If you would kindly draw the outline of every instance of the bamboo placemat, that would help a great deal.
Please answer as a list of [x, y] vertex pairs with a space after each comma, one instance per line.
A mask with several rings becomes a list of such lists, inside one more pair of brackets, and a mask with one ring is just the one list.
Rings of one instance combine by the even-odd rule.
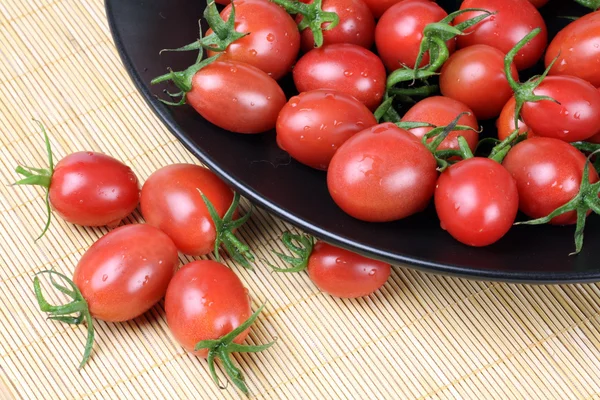
[[[240, 397], [233, 387], [220, 391], [210, 380], [205, 361], [186, 354], [170, 337], [161, 304], [133, 322], [118, 324], [96, 323], [97, 341], [91, 361], [80, 373], [76, 370], [85, 337], [84, 329], [45, 321], [37, 308], [32, 291], [32, 274], [48, 267], [70, 274], [82, 253], [107, 230], [80, 228], [55, 219], [46, 237], [34, 244], [44, 217], [41, 189], [7, 187], [16, 177], [12, 171], [17, 162], [40, 166], [45, 160], [40, 133], [31, 118], [41, 119], [48, 126], [57, 160], [69, 152], [86, 149], [106, 152], [128, 163], [143, 180], [157, 168], [175, 162], [197, 162], [163, 127], [131, 84], [111, 40], [102, 0], [1, 0], [0, 9], [0, 398], [50, 399], [55, 398], [207, 399]], [[599, 285], [533, 286], [476, 282], [429, 275], [398, 267], [382, 290], [369, 298], [349, 301], [334, 299], [318, 292], [305, 274], [273, 274], [262, 264], [253, 273], [236, 268], [254, 298], [254, 307], [267, 299], [268, 305], [250, 335], [249, 342], [264, 343], [277, 336], [277, 345], [262, 353], [235, 357], [245, 372], [252, 394], [257, 398], [331, 399], [336, 398], [377, 399], [479, 399], [577, 399], [600, 398], [600, 289]], [[262, 259], [277, 263], [268, 253], [287, 224], [259, 210], [240, 232]], [[129, 222], [142, 220], [137, 212]]]

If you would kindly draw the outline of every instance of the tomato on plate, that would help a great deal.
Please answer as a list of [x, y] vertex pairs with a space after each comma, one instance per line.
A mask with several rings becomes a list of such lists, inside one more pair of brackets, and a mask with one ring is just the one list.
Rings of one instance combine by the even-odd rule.
[[[281, 7], [269, 1], [261, 0], [235, 0], [235, 31], [240, 32], [249, 32], [251, 33], [230, 44], [220, 57], [219, 61], [233, 61], [244, 62], [260, 69], [277, 81], [291, 70], [299, 52], [300, 44], [300, 34], [293, 18]], [[227, 5], [220, 14], [223, 20], [227, 21], [231, 12], [231, 5]], [[218, 54], [212, 51], [208, 51], [209, 57]], [[206, 33], [206, 37], [213, 32], [210, 28]]]
[[322, 89], [303, 93], [290, 99], [279, 115], [277, 122], [277, 142], [280, 148], [288, 152], [293, 158], [302, 163], [317, 169], [327, 170], [332, 156], [343, 143], [359, 131], [377, 124], [376, 119], [367, 107], [352, 96], [336, 91]]
[[[459, 48], [464, 48], [478, 44], [491, 46], [499, 50], [504, 54], [508, 53], [516, 44], [535, 28], [540, 28], [542, 32], [518, 52], [514, 62], [519, 71], [533, 66], [542, 56], [547, 44], [547, 32], [546, 25], [542, 17], [535, 7], [527, 0], [463, 0], [460, 9], [473, 8], [480, 8], [496, 14], [487, 18], [478, 24], [466, 30], [464, 35], [458, 36], [457, 40]], [[468, 12], [458, 16], [455, 20], [455, 24], [461, 23], [482, 13], [480, 12]]]
[[318, 89], [332, 89], [351, 95], [366, 105], [369, 109], [374, 110], [379, 106], [386, 88], [386, 71], [380, 59], [375, 54], [364, 48], [353, 44], [341, 43], [323, 46], [312, 50], [305, 54], [296, 64], [293, 70], [293, 78], [297, 89], [302, 92]]
[[328, 168], [327, 181], [329, 192], [336, 204], [344, 211], [355, 218], [371, 222], [383, 222], [401, 219], [425, 209], [433, 194], [438, 174], [436, 160], [427, 147], [424, 146], [416, 136], [392, 123], [382, 123], [358, 133], [344, 143], [334, 155]]
[[[384, 64], [389, 71], [394, 71], [404, 65], [414, 69], [419, 52], [424, 29], [428, 24], [440, 21], [448, 15], [440, 6], [433, 2], [418, 0], [405, 0], [390, 7], [382, 16], [377, 24], [375, 32], [375, 40], [378, 53]], [[446, 42], [451, 54], [455, 48], [455, 38]], [[421, 63], [421, 67], [429, 63], [429, 53], [425, 53]]]
[[[498, 116], [505, 105], [512, 95], [512, 90], [506, 78], [504, 71], [504, 54], [499, 50], [493, 47], [485, 45], [473, 45], [457, 51], [450, 57], [441, 69], [440, 82], [440, 89], [443, 95], [462, 102], [474, 112], [477, 119], [483, 120]], [[512, 69], [512, 76], [517, 80], [519, 75], [513, 64]]]
[[545, 57], [545, 64], [547, 68], [553, 60], [558, 57], [550, 71], [550, 75], [569, 75], [581, 78], [589, 82], [596, 87], [600, 87], [600, 10], [586, 15], [569, 24], [556, 35], [548, 47]]
[[[515, 97], [511, 97], [503, 108], [496, 122], [497, 133], [498, 135], [498, 139], [502, 141], [512, 134], [515, 129], [514, 117], [516, 105]], [[536, 136], [534, 132], [520, 119], [518, 124], [519, 130], [519, 134], [523, 134], [527, 133], [527, 136], [530, 137]]]
[[[472, 110], [461, 102], [448, 97], [438, 96], [433, 96], [420, 101], [410, 108], [402, 118], [402, 122], [422, 122], [429, 123], [436, 126], [446, 126], [452, 122], [460, 113], [470, 113], [464, 115], [458, 120], [457, 125], [469, 126], [475, 130], [455, 130], [449, 133], [437, 148], [438, 150], [455, 149], [459, 149], [458, 137], [463, 136], [466, 140], [471, 150], [474, 151], [477, 145], [479, 137], [479, 127], [478, 122]], [[428, 127], [421, 127], [408, 130], [412, 134], [421, 139], [434, 128]], [[433, 138], [427, 140], [431, 142]]]
[[509, 230], [512, 226], [518, 210], [519, 198], [515, 181], [504, 167], [497, 162], [488, 158], [476, 157], [463, 160], [451, 166], [441, 174], [438, 180], [434, 196], [436, 209], [442, 228], [448, 231], [455, 239], [467, 245], [480, 247], [489, 245], [501, 239]]

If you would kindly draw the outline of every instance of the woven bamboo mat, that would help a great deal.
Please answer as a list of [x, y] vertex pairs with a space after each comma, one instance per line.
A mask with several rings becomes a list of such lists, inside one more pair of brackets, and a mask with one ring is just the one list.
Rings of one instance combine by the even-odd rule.
[[[31, 282], [33, 273], [52, 266], [70, 275], [81, 254], [106, 230], [74, 227], [56, 218], [48, 234], [35, 244], [44, 216], [41, 189], [5, 187], [16, 178], [12, 169], [17, 162], [39, 166], [45, 159], [40, 132], [31, 120], [33, 116], [46, 122], [57, 159], [73, 151], [86, 149], [106, 152], [130, 164], [143, 180], [155, 169], [172, 162], [196, 162], [152, 114], [128, 78], [111, 40], [101, 0], [0, 0], [0, 398], [50, 399], [55, 398], [201, 399], [240, 398], [232, 386], [222, 392], [210, 380], [205, 362], [185, 353], [169, 336], [162, 304], [132, 322], [120, 324], [97, 323], [97, 341], [91, 361], [80, 373], [76, 370], [85, 336], [83, 327], [72, 327], [45, 321], [34, 301]], [[266, 300], [268, 304], [248, 340], [263, 343], [278, 336], [277, 345], [260, 354], [237, 356], [255, 398], [329, 399], [334, 398], [377, 399], [477, 399], [577, 399], [600, 398], [600, 286], [596, 285], [532, 286], [476, 282], [429, 275], [398, 267], [383, 290], [369, 298], [350, 301], [334, 299], [319, 293], [304, 274], [287, 275], [273, 274], [260, 264], [257, 272], [238, 271], [257, 304]], [[283, 222], [259, 210], [240, 234], [263, 259], [276, 263], [268, 252], [286, 226]], [[141, 220], [137, 212], [129, 222]]]

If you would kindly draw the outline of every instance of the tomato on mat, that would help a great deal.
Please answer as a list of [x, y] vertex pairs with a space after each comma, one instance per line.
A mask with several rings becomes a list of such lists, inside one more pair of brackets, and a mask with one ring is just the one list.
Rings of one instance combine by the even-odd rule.
[[334, 154], [343, 143], [359, 131], [377, 124], [376, 119], [367, 107], [351, 96], [344, 93], [328, 90], [315, 90], [309, 92], [305, 92], [290, 99], [279, 115], [277, 122], [277, 142], [280, 148], [288, 152], [293, 158], [302, 163], [317, 169], [326, 170]]
[[[515, 97], [511, 97], [503, 108], [496, 122], [497, 133], [498, 135], [498, 139], [502, 141], [512, 134], [516, 128], [514, 118], [515, 114], [516, 102], [514, 98]], [[527, 133], [528, 137], [536, 136], [534, 132], [519, 118], [518, 124], [519, 130], [519, 134], [523, 134]]]

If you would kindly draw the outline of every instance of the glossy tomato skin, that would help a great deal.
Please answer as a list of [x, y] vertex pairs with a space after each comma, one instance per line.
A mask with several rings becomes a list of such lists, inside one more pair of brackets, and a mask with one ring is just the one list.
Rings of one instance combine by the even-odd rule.
[[367, 296], [376, 291], [384, 285], [391, 273], [391, 266], [383, 262], [374, 260], [318, 240], [315, 245], [308, 261], [308, 272], [311, 279], [321, 291], [333, 296], [343, 298], [355, 298]]
[[[557, 208], [565, 204], [576, 196], [579, 190], [586, 158], [582, 153], [569, 144], [557, 139], [542, 137], [533, 137], [518, 144], [510, 150], [503, 162], [503, 166], [509, 171], [516, 181], [519, 194], [519, 207], [521, 211], [533, 219], [547, 216]], [[551, 220], [551, 224], [560, 225], [575, 224], [577, 214], [573, 211], [561, 215]], [[598, 174], [590, 165], [590, 183], [598, 182]]]
[[[260, 69], [276, 80], [290, 72], [299, 52], [300, 44], [300, 34], [294, 20], [284, 9], [272, 2], [263, 0], [235, 0], [235, 28], [237, 32], [250, 32], [250, 34], [233, 42], [222, 54], [219, 61], [238, 61], [252, 65]], [[227, 5], [220, 14], [225, 21], [229, 18], [231, 11], [231, 5]], [[209, 56], [214, 56], [216, 52], [208, 51]], [[209, 29], [206, 34], [207, 36], [213, 32]]]
[[286, 102], [286, 97], [276, 81], [259, 69], [245, 63], [225, 61], [215, 61], [197, 72], [192, 79], [192, 89], [187, 95], [187, 102], [205, 119], [221, 128], [238, 133], [260, 133], [274, 128], [278, 113]]
[[[458, 36], [457, 40], [459, 48], [482, 44], [488, 45], [498, 49], [504, 54], [508, 53], [521, 39], [537, 27], [542, 31], [526, 45], [522, 50], [518, 52], [514, 60], [517, 69], [522, 70], [533, 66], [542, 56], [547, 44], [547, 29], [543, 18], [534, 6], [527, 0], [464, 0], [461, 5], [460, 9], [473, 8], [481, 8], [497, 14], [487, 18], [469, 29], [465, 30], [467, 34]], [[468, 12], [458, 16], [455, 20], [455, 25], [481, 14], [480, 12]]]
[[147, 223], [160, 229], [170, 237], [181, 252], [189, 255], [198, 256], [207, 254], [213, 250], [216, 233], [214, 223], [201, 196], [200, 191], [209, 199], [222, 218], [233, 201], [233, 192], [220, 178], [206, 168], [190, 164], [174, 164], [159, 169], [148, 178], [143, 186], [141, 196], [141, 211]]
[[[410, 68], [414, 68], [419, 51], [425, 25], [439, 21], [448, 15], [440, 6], [433, 2], [420, 0], [406, 0], [390, 7], [382, 16], [378, 22], [375, 33], [375, 40], [378, 53], [389, 72], [400, 68], [404, 64]], [[451, 54], [454, 50], [456, 45], [455, 40], [451, 39], [446, 43]], [[424, 55], [420, 66], [426, 65], [429, 61], [429, 53]]]
[[[368, 6], [361, 0], [323, 0], [322, 6], [322, 10], [337, 13], [340, 20], [339, 24], [334, 28], [323, 32], [323, 45], [338, 43], [351, 43], [366, 48], [371, 48], [374, 40], [375, 24], [374, 18]], [[304, 52], [307, 52], [314, 48], [314, 37], [311, 30], [307, 28], [301, 32], [301, 47]], [[296, 17], [297, 24], [304, 18], [300, 15]], [[304, 3], [312, 4], [312, 0], [300, 0]], [[323, 25], [325, 28], [328, 24]]]
[[[496, 122], [496, 125], [498, 137], [499, 140], [504, 140], [515, 130], [514, 117], [516, 105], [515, 97], [511, 97], [503, 108]], [[519, 134], [523, 134], [527, 133], [527, 137], [532, 137], [536, 136], [532, 129], [527, 126], [520, 118], [519, 120]]]
[[600, 94], [594, 86], [580, 78], [568, 76], [548, 76], [534, 91], [534, 95], [549, 96], [557, 100], [560, 104], [551, 101], [527, 102], [523, 105], [521, 116], [526, 124], [539, 136], [551, 137], [570, 142], [585, 140], [600, 133]]
[[296, 64], [293, 71], [293, 78], [298, 91], [303, 92], [322, 88], [336, 90], [351, 95], [366, 105], [369, 109], [374, 110], [380, 105], [386, 86], [386, 71], [380, 59], [375, 54], [364, 48], [353, 44], [342, 43], [333, 44], [314, 49], [305, 54]]
[[343, 143], [355, 134], [378, 123], [368, 108], [353, 97], [344, 93], [328, 90], [315, 90], [309, 92], [305, 92], [290, 99], [279, 115], [277, 122], [277, 142], [280, 148], [288, 152], [293, 158], [302, 163], [317, 169], [326, 170], [334, 154]]
[[146, 224], [121, 226], [101, 238], [90, 247], [82, 257], [75, 270], [73, 280], [87, 302], [92, 316], [97, 319], [112, 322], [117, 322], [130, 320], [144, 313], [157, 303], [165, 294], [169, 283], [179, 263], [177, 249], [169, 237], [158, 229]]
[[344, 143], [332, 158], [327, 175], [327, 182], [330, 195], [339, 207], [354, 218], [370, 222], [385, 222], [401, 219], [420, 211], [426, 207], [432, 197], [437, 177], [436, 162], [432, 154], [413, 134], [390, 123], [383, 123], [358, 133]]
[[132, 169], [121, 162], [105, 154], [93, 152], [76, 152], [65, 157], [56, 164], [49, 189], [49, 200], [55, 212], [68, 222], [84, 226], [115, 226], [135, 209], [139, 202], [140, 191], [138, 179]]
[[[445, 126], [449, 124], [460, 114], [464, 112], [470, 113], [470, 115], [464, 115], [458, 120], [458, 125], [469, 126], [475, 130], [457, 130], [450, 132], [442, 142], [438, 148], [439, 150], [454, 149], [459, 149], [458, 137], [463, 136], [466, 140], [471, 150], [475, 150], [479, 139], [479, 127], [478, 122], [472, 110], [461, 102], [448, 97], [438, 96], [433, 96], [422, 100], [418, 102], [408, 110], [401, 120], [405, 122], [423, 122], [432, 124], [436, 126]], [[409, 131], [420, 139], [427, 133], [433, 129], [428, 127], [409, 129]], [[433, 141], [432, 137], [429, 141]]]
[[501, 239], [511, 228], [518, 210], [519, 201], [516, 183], [512, 177], [502, 165], [488, 158], [476, 157], [460, 161], [453, 165], [440, 175], [437, 184], [434, 197], [436, 210], [443, 229], [447, 230], [453, 237], [462, 243], [472, 246], [480, 247], [489, 245]]
[[[198, 341], [218, 339], [232, 331], [246, 321], [252, 315], [249, 296], [241, 281], [232, 270], [217, 262], [208, 260], [200, 260], [184, 265], [175, 275], [169, 284], [165, 298], [165, 308], [167, 323], [175, 339], [188, 351], [200, 357], [207, 357], [208, 350], [193, 351]], [[235, 343], [241, 344], [248, 335], [250, 327], [234, 339]]]
[[600, 87], [600, 11], [596, 11], [582, 17], [571, 23], [557, 34], [548, 47], [545, 57], [545, 64], [547, 68], [556, 57], [558, 58], [550, 71], [550, 75], [567, 75], [579, 77], [589, 82], [596, 87]]
[[[484, 45], [475, 45], [460, 50], [453, 54], [442, 67], [440, 78], [440, 89], [443, 95], [460, 101], [473, 110], [478, 120], [488, 119], [498, 116], [506, 103], [513, 94], [504, 73], [504, 53], [492, 47]], [[514, 78], [518, 81], [518, 74], [514, 65], [511, 71]]]

